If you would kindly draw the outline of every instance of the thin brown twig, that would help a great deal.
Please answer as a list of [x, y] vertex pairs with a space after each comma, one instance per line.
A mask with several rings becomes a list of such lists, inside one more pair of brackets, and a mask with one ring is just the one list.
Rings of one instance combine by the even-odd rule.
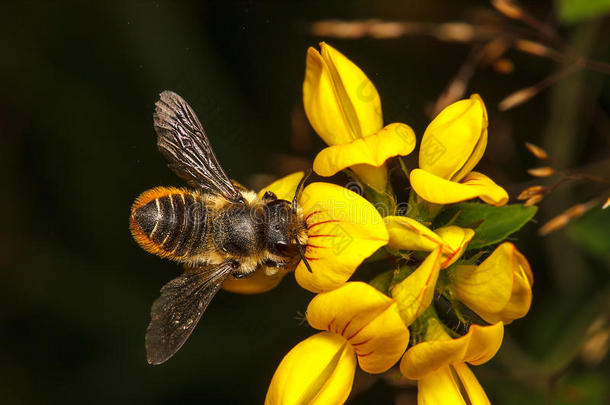
[[548, 221], [539, 228], [538, 233], [543, 236], [559, 229], [565, 226], [574, 219], [579, 218], [602, 201], [601, 197], [596, 197], [586, 202], [574, 205]]
[[536, 84], [532, 86], [521, 89], [504, 98], [498, 105], [499, 110], [505, 111], [525, 102], [532, 98], [548, 87], [576, 72], [582, 69], [582, 66], [577, 64], [573, 64], [551, 74]]
[[555, 42], [564, 48], [568, 48], [568, 46], [562, 38], [557, 33], [553, 27], [546, 23], [538, 19], [529, 13], [515, 0], [490, 0], [492, 6], [498, 10], [499, 12], [508, 17], [522, 22], [532, 28], [544, 37], [551, 42]]
[[437, 99], [434, 105], [432, 116], [436, 116], [440, 111], [450, 104], [464, 96], [469, 82], [473, 76], [477, 67], [484, 55], [484, 47], [480, 45], [474, 45], [469, 54], [457, 73]]
[[610, 179], [605, 178], [597, 176], [595, 176], [579, 173], [575, 173], [567, 172], [566, 177], [567, 178], [571, 180], [587, 180], [592, 182], [606, 184], [610, 184]]
[[568, 57], [564, 54], [560, 52], [555, 49], [538, 42], [527, 39], [516, 39], [513, 44], [514, 48], [519, 51], [535, 56], [548, 58], [556, 62], [564, 64], [569, 62]]
[[[536, 84], [516, 91], [504, 98], [498, 105], [499, 110], [505, 111], [528, 101], [550, 86], [583, 68], [610, 75], [610, 64], [580, 56], [562, 39], [551, 25], [536, 18], [514, 0], [490, 0], [492, 6], [506, 17], [522, 22], [541, 36], [546, 42], [560, 46], [563, 51], [558, 50], [549, 45], [526, 39], [532, 33], [520, 32], [517, 27], [507, 27], [487, 25], [475, 25], [459, 21], [438, 24], [379, 20], [375, 19], [350, 21], [332, 20], [317, 21], [311, 25], [311, 32], [316, 35], [346, 38], [359, 38], [366, 36], [381, 39], [412, 35], [428, 35], [442, 41], [469, 43], [486, 42], [485, 47], [475, 45], [459, 70], [436, 101], [433, 108], [434, 115], [452, 102], [462, 97], [466, 93], [468, 84], [478, 68], [483, 65], [482, 59], [487, 58], [487, 63], [492, 63], [499, 59], [510, 46], [522, 52], [541, 57], [546, 57], [565, 66], [546, 77]], [[485, 56], [485, 50], [495, 50]]]
[[[366, 36], [378, 39], [392, 39], [404, 36], [424, 35], [433, 37], [441, 41], [450, 42], [467, 42], [490, 41], [510, 37], [515, 39], [516, 49], [538, 56], [550, 58], [560, 63], [576, 63], [583, 64], [583, 67], [605, 74], [610, 74], [610, 64], [576, 55], [571, 50], [569, 55], [552, 48], [527, 39], [525, 33], [513, 28], [512, 30], [484, 25], [471, 24], [459, 21], [436, 24], [404, 21], [370, 20], [321, 20], [313, 23], [310, 27], [311, 34], [346, 39], [358, 39]], [[546, 33], [545, 37], [554, 36], [556, 40], [561, 40], [562, 47], [567, 47], [563, 41], [550, 26], [530, 16], [524, 18], [528, 21], [527, 25], [536, 30], [542, 30]], [[519, 42], [528, 42], [546, 48], [546, 52], [536, 53], [519, 47]]]
[[601, 73], [608, 74], [610, 75], [610, 64], [603, 62], [586, 58], [580, 58], [585, 68], [596, 71]]

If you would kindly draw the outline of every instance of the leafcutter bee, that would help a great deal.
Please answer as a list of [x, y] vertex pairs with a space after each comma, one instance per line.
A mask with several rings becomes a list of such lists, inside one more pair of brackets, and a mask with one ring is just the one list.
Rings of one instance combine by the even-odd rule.
[[263, 266], [273, 268], [296, 265], [301, 257], [305, 261], [302, 246], [307, 243], [306, 225], [297, 203], [297, 196], [305, 180], [301, 180], [292, 202], [278, 198], [270, 191], [260, 199], [257, 194], [230, 180], [216, 158], [202, 126], [190, 106], [179, 95], [165, 90], [157, 101], [154, 118], [158, 149], [168, 162], [168, 167], [193, 188], [156, 187], [140, 195], [132, 206], [130, 218], [130, 230], [137, 243], [147, 252], [185, 264], [185, 272], [162, 287], [160, 297], [152, 304], [150, 324], [147, 329], [145, 341], [148, 363], [153, 364], [163, 363], [176, 353], [188, 338], [212, 299], [226, 279], [231, 276], [238, 278], [247, 276]]

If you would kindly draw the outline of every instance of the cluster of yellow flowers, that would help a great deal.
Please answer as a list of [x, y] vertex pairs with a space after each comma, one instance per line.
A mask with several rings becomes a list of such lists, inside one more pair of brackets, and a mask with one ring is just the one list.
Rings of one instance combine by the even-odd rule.
[[[449, 224], [433, 229], [427, 226], [445, 205], [477, 198], [494, 206], [504, 206], [508, 201], [507, 193], [486, 176], [473, 170], [483, 154], [487, 143], [487, 113], [483, 102], [477, 94], [448, 106], [427, 127], [420, 144], [419, 167], [407, 172], [412, 189], [408, 212], [399, 212], [388, 176], [387, 159], [407, 155], [415, 149], [416, 139], [413, 130], [401, 122], [383, 126], [380, 98], [374, 85], [356, 65], [329, 45], [321, 43], [321, 53], [311, 47], [308, 51], [303, 94], [305, 111], [313, 128], [328, 145], [315, 158], [313, 171], [322, 176], [330, 176], [344, 169], [364, 185], [366, 198], [346, 188], [322, 182], [307, 185], [299, 200], [308, 228], [308, 239], [305, 254], [313, 272], [301, 261], [295, 271], [296, 280], [304, 288], [317, 294], [307, 308], [306, 319], [312, 327], [321, 331], [298, 344], [285, 356], [274, 375], [267, 393], [266, 404], [342, 404], [349, 395], [357, 365], [367, 373], [383, 373], [398, 363], [403, 377], [418, 381], [418, 403], [423, 404], [486, 404], [490, 401], [466, 363], [478, 366], [493, 357], [501, 345], [504, 325], [527, 314], [531, 303], [533, 276], [527, 261], [512, 243], [502, 243], [481, 262], [481, 254], [462, 258], [476, 231]], [[369, 283], [348, 281], [363, 261], [384, 245], [396, 266]], [[235, 292], [252, 293], [266, 291], [276, 286], [287, 271], [272, 274], [261, 271], [249, 279], [228, 281], [224, 288]], [[459, 320], [469, 327], [461, 333], [444, 325], [433, 303], [440, 298], [449, 302]], [[272, 184], [260, 192], [271, 190], [280, 198], [291, 198], [303, 173], [295, 173]], [[465, 319], [459, 309], [464, 305], [479, 317], [474, 321]]]

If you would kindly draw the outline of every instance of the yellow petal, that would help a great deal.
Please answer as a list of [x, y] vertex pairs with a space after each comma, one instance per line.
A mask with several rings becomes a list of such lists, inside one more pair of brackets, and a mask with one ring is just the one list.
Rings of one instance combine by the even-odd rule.
[[[485, 363], [495, 356], [501, 345], [503, 337], [504, 326], [503, 322], [499, 322], [488, 326], [471, 325], [468, 333], [462, 337], [466, 341], [468, 341], [467, 348], [463, 360], [473, 365], [479, 365]], [[465, 337], [471, 334], [472, 333], [470, 340]]]
[[421, 169], [413, 169], [410, 174], [410, 181], [412, 187], [420, 197], [429, 202], [440, 204], [446, 204], [455, 203], [479, 197], [486, 203], [497, 206], [504, 206], [508, 201], [508, 195], [505, 190], [497, 185], [489, 177], [477, 172], [471, 172], [459, 183], [449, 181]]
[[316, 404], [320, 405], [331, 404], [344, 404], [351, 390], [356, 366], [356, 360], [353, 351], [345, 339], [338, 335], [328, 332], [323, 332], [312, 336], [296, 345], [282, 360], [272, 379], [265, 401], [266, 405]]
[[501, 345], [503, 334], [503, 326], [502, 321], [489, 326], [471, 325], [468, 333], [462, 337], [454, 339], [428, 340], [411, 347], [402, 358], [400, 365], [401, 372], [409, 379], [419, 379], [441, 368], [449, 365], [467, 362], [476, 365], [484, 363], [493, 357]]
[[[444, 179], [457, 181], [461, 179], [453, 176], [466, 166], [473, 168], [481, 157], [486, 144], [487, 114], [483, 103], [479, 96], [475, 95], [469, 99], [457, 101], [444, 109], [439, 114], [428, 126], [423, 136], [420, 148], [419, 163], [420, 168]], [[468, 173], [461, 172], [462, 177]]]
[[442, 261], [441, 248], [439, 247], [431, 253], [427, 257], [415, 271], [402, 281], [394, 286], [391, 291], [393, 297], [398, 303], [398, 309], [403, 321], [406, 325], [410, 325], [418, 316], [422, 314], [431, 303], [434, 295], [434, 290], [441, 266]]
[[452, 176], [450, 180], [458, 182], [462, 180], [467, 174], [471, 172], [481, 159], [486, 149], [488, 137], [488, 132], [487, 128], [488, 124], [488, 118], [485, 106], [482, 100], [478, 94], [474, 94], [469, 98], [472, 100], [479, 101], [483, 111], [483, 125], [484, 129], [468, 160], [464, 164], [461, 169]]
[[453, 288], [458, 298], [488, 322], [496, 322], [501, 321], [506, 324], [515, 319], [523, 317], [529, 310], [532, 298], [531, 285], [532, 276], [529, 264], [525, 258], [515, 247], [512, 243], [503, 243], [487, 258], [478, 266], [457, 266], [455, 270], [450, 273]]
[[405, 156], [413, 151], [415, 144], [415, 135], [411, 128], [401, 123], [394, 123], [388, 125], [374, 134], [356, 139], [348, 143], [333, 145], [322, 150], [316, 157], [313, 164], [314, 171], [321, 176], [331, 176], [349, 167], [369, 186], [380, 192], [384, 192], [387, 184], [387, 168], [385, 164], [386, 160], [395, 156]]
[[501, 313], [501, 320], [506, 324], [512, 322], [512, 320], [520, 318], [526, 315], [531, 305], [532, 299], [532, 292], [531, 288], [533, 283], [533, 275], [529, 264], [525, 257], [515, 248], [514, 254], [513, 271], [513, 286], [510, 301]]
[[496, 206], [505, 206], [509, 198], [507, 193], [503, 188], [499, 186], [488, 177], [481, 173], [472, 170], [460, 183], [466, 186], [476, 188], [479, 190], [477, 197], [484, 201], [485, 203]]
[[359, 136], [350, 125], [347, 115], [355, 115], [352, 105], [341, 106], [329, 69], [318, 51], [311, 47], [307, 51], [305, 79], [303, 85], [303, 99], [305, 112], [311, 125], [317, 134], [329, 145], [345, 143], [354, 139]]
[[357, 120], [353, 127], [360, 127], [359, 136], [365, 136], [373, 134], [382, 128], [382, 113], [379, 95], [375, 87], [362, 70], [341, 53], [326, 43], [320, 43], [322, 57], [326, 62], [334, 83], [338, 98], [342, 100], [342, 105], [352, 104]]
[[360, 366], [364, 371], [371, 373], [380, 373], [386, 371], [398, 361], [404, 352], [409, 342], [409, 331], [398, 314], [396, 302], [368, 284], [361, 282], [350, 282], [337, 289], [324, 293], [318, 294], [310, 303], [307, 310], [307, 319], [312, 327], [323, 330], [328, 330], [342, 336], [350, 343], [357, 355]]
[[223, 283], [222, 288], [230, 292], [242, 294], [255, 294], [267, 292], [277, 286], [286, 274], [287, 274], [291, 271], [286, 268], [278, 268], [262, 267], [246, 278], [237, 279], [230, 277]]
[[275, 181], [258, 192], [258, 198], [262, 198], [266, 191], [271, 191], [276, 195], [278, 199], [282, 199], [290, 201], [293, 199], [298, 185], [304, 174], [301, 170], [301, 172], [296, 172], [281, 178]]
[[435, 233], [440, 236], [445, 243], [450, 247], [449, 252], [444, 251], [444, 256], [441, 268], [447, 268], [461, 257], [467, 246], [474, 236], [475, 232], [471, 229], [465, 228], [461, 228], [457, 226], [447, 226], [436, 229]]
[[321, 176], [331, 176], [344, 169], [357, 164], [364, 164], [377, 167], [382, 166], [387, 159], [396, 156], [404, 156], [410, 154], [414, 148], [415, 144], [415, 135], [412, 129], [407, 125], [400, 123], [394, 123], [388, 125], [381, 130], [371, 135], [356, 139], [350, 142], [327, 147], [320, 152], [316, 157], [313, 164], [314, 171]]
[[515, 268], [519, 269], [513, 273], [519, 275], [520, 280], [521, 279], [531, 287], [534, 281], [532, 272], [531, 267], [529, 263], [523, 254], [519, 251], [516, 248], [511, 242], [506, 242], [501, 245], [508, 244], [514, 248], [513, 253], [515, 256]]
[[490, 403], [482, 387], [468, 366], [462, 363], [451, 366], [447, 366], [427, 375], [418, 381], [418, 405], [489, 405]]
[[363, 72], [354, 64], [338, 51], [326, 44], [321, 43], [322, 54], [310, 47], [307, 54], [305, 80], [303, 86], [303, 99], [306, 114], [313, 128], [327, 144], [332, 145], [348, 142], [353, 139], [375, 133], [382, 127], [382, 114], [379, 96], [374, 86]]
[[[389, 234], [389, 241], [388, 246], [393, 249], [400, 250], [431, 251], [440, 246], [446, 245], [439, 235], [428, 228], [424, 225], [412, 218], [401, 216], [388, 216], [383, 218]], [[449, 249], [448, 244], [444, 248]], [[451, 251], [447, 250], [448, 254]]]
[[387, 186], [388, 178], [388, 174], [387, 165], [383, 164], [382, 166], [378, 167], [373, 166], [365, 164], [358, 164], [351, 167], [351, 168], [360, 180], [361, 180], [367, 185], [375, 190], [380, 193], [385, 193]]
[[302, 261], [297, 267], [295, 274], [297, 282], [304, 288], [314, 292], [320, 292], [337, 288], [348, 280], [359, 265], [368, 257], [388, 241], [388, 234], [382, 218], [374, 206], [361, 196], [345, 188], [327, 183], [312, 183], [305, 188], [300, 199], [300, 204], [306, 219], [308, 239], [305, 254], [314, 273], [309, 272]]
[[509, 301], [513, 282], [512, 270], [502, 255], [498, 254], [498, 248], [497, 250], [478, 266], [472, 265], [465, 265], [457, 266], [455, 270], [450, 275], [454, 291], [460, 300], [470, 308], [476, 312], [493, 313], [500, 312], [506, 305]]

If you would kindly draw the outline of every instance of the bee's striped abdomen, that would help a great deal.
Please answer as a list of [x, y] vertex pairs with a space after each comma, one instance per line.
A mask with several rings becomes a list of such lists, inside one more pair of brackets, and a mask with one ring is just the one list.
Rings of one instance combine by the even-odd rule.
[[164, 257], [177, 260], [186, 260], [200, 251], [200, 247], [204, 245], [207, 232], [208, 212], [205, 203], [205, 198], [202, 194], [183, 189], [159, 187], [145, 192], [137, 199], [132, 208], [130, 222], [130, 227], [135, 240], [148, 252]]

